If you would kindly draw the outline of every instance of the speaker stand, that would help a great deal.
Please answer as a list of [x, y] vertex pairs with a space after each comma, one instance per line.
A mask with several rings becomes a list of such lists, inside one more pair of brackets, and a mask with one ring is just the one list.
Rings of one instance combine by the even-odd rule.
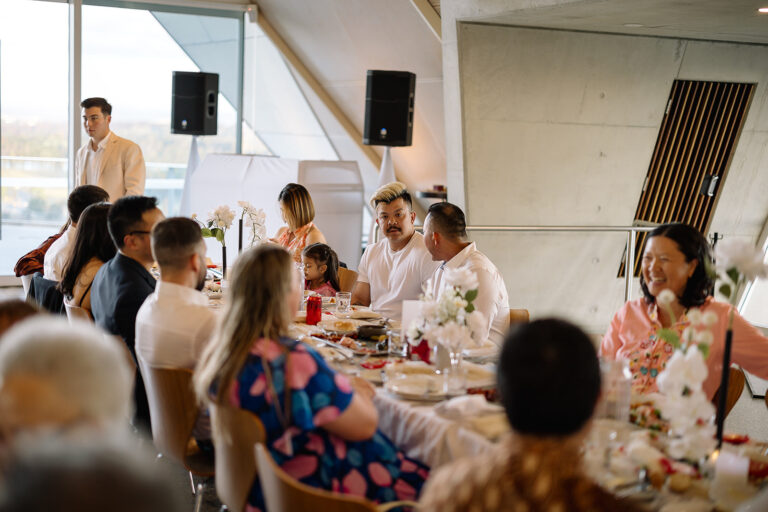
[[391, 150], [390, 146], [385, 146], [384, 154], [382, 158], [379, 177], [378, 186], [381, 187], [389, 183], [396, 181], [395, 173], [390, 151]]
[[184, 186], [180, 208], [180, 214], [183, 215], [188, 216], [192, 214], [189, 194], [189, 183], [192, 175], [199, 165], [200, 161], [198, 150], [198, 136], [192, 136], [192, 140], [190, 146], [190, 151], [185, 175]]

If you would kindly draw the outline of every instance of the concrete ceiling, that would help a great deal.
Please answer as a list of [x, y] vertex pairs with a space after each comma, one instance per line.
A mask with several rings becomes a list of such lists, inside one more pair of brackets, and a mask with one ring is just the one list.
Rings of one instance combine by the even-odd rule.
[[[402, 70], [414, 72], [417, 76], [413, 146], [392, 148], [392, 158], [398, 178], [403, 181], [413, 190], [426, 189], [432, 185], [445, 183], [445, 149], [443, 115], [442, 51], [440, 43], [409, 0], [389, 0], [385, 2], [370, 0], [259, 0], [259, 11], [273, 26], [361, 133], [363, 129], [367, 69]], [[366, 161], [357, 150], [342, 142], [345, 135], [335, 123], [327, 121], [320, 111], [316, 108], [321, 123], [342, 159], [358, 160], [363, 170], [367, 188], [375, 187], [377, 170]], [[300, 81], [301, 85], [314, 108], [313, 93]]]
[[464, 16], [457, 12], [463, 21], [475, 21], [506, 25], [543, 27], [570, 30], [661, 36], [667, 37], [768, 44], [768, 14], [758, 14], [758, 7], [768, 7], [768, 0], [559, 0], [531, 1], [491, 0], [486, 2], [474, 2], [475, 8]]

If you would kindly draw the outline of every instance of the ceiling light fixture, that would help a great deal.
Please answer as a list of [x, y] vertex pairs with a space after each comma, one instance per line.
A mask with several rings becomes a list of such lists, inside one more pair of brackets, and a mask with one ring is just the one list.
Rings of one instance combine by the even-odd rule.
[[758, 11], [759, 13], [766, 14], [768, 13], [768, 7], [761, 7], [763, 8], [759, 8]]

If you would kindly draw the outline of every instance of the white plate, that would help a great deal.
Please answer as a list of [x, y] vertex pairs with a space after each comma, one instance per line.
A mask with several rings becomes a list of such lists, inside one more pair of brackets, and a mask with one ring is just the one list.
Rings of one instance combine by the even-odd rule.
[[435, 374], [431, 375], [425, 374], [401, 374], [393, 378], [388, 379], [384, 386], [387, 391], [397, 396], [408, 400], [427, 401], [441, 401], [449, 397], [442, 390], [443, 381], [441, 377]]

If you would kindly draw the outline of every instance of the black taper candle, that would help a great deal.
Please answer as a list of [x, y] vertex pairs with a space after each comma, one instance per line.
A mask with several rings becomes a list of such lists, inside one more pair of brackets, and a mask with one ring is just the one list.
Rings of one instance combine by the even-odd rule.
[[731, 350], [733, 331], [729, 328], [726, 332], [723, 360], [721, 383], [719, 390], [719, 396], [716, 422], [717, 430], [717, 445], [720, 449], [723, 439], [723, 431], [728, 392], [729, 379], [731, 355]]
[[238, 248], [238, 254], [242, 253], [243, 243], [243, 221], [242, 216], [239, 220], [239, 227]]

